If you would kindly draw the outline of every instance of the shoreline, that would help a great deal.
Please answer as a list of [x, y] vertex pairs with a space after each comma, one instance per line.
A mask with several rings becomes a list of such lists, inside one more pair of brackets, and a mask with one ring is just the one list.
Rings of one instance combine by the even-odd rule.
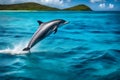
[[68, 11], [70, 10], [47, 10], [49, 11], [43, 10], [0, 10], [0, 12], [120, 12], [120, 11], [73, 11], [75, 10], [71, 11], [73, 10]]

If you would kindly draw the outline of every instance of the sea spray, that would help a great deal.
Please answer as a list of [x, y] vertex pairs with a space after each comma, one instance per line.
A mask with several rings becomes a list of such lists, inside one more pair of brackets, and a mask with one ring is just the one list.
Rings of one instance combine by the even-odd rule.
[[24, 45], [25, 46], [27, 45], [21, 42], [19, 44], [15, 44], [14, 43], [13, 48], [8, 47], [5, 49], [0, 50], [0, 53], [10, 54], [14, 55], [19, 54], [25, 54], [29, 52], [27, 51], [22, 51]]

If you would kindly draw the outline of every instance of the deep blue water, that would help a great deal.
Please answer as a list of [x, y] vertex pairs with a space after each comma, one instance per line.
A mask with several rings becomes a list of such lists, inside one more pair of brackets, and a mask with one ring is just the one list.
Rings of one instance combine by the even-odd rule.
[[[63, 12], [0, 12], [0, 80], [120, 80], [120, 12], [65, 12], [61, 11]], [[33, 34], [37, 29], [39, 25], [38, 26], [37, 20], [42, 20], [40, 21], [46, 22], [55, 19], [63, 19], [70, 22], [70, 23], [59, 28], [57, 33], [51, 35], [33, 47], [30, 54], [22, 52], [21, 50], [26, 47]]]

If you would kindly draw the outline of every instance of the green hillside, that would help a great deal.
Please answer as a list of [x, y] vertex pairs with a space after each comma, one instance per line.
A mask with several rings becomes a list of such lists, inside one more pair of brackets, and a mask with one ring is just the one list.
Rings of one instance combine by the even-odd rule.
[[79, 5], [68, 8], [64, 9], [64, 10], [77, 11], [92, 11], [88, 6], [81, 4], [83, 5]]
[[67, 11], [71, 10], [72, 11], [77, 11], [75, 10], [79, 11], [77, 10], [82, 11], [91, 11], [91, 10], [88, 6], [84, 5], [79, 5], [72, 7], [64, 9], [59, 9], [51, 7], [50, 7], [36, 3], [30, 2], [26, 3], [24, 3], [14, 4], [4, 5], [0, 5], [0, 10], [35, 10], [48, 11], [54, 11], [55, 10], [60, 11], [58, 10], [62, 11], [66, 10]]
[[0, 5], [0, 10], [59, 10], [56, 8], [49, 7], [47, 6], [41, 5], [37, 3], [30, 2], [28, 3], [22, 3], [18, 4], [4, 5]]

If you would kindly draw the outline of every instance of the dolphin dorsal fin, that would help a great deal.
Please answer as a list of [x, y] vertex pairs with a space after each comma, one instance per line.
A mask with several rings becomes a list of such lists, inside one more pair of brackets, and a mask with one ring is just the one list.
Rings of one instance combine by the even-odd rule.
[[37, 21], [40, 26], [43, 22], [39, 20]]

